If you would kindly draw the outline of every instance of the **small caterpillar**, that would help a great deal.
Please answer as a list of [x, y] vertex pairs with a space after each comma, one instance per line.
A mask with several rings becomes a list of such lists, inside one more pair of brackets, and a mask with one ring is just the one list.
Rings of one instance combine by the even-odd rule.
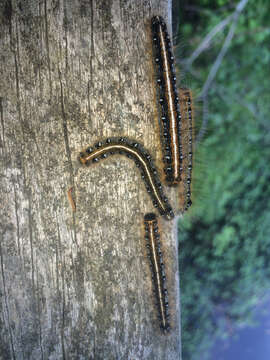
[[157, 305], [159, 313], [160, 323], [160, 327], [164, 332], [168, 332], [170, 330], [170, 326], [168, 320], [169, 315], [168, 312], [168, 301], [167, 290], [165, 284], [166, 279], [164, 267], [164, 262], [161, 251], [160, 246], [158, 227], [156, 216], [154, 213], [149, 213], [144, 216], [146, 247], [147, 245], [149, 259], [152, 272], [152, 278], [154, 287], [154, 291], [157, 299]]
[[183, 156], [182, 155], [181, 132], [181, 115], [179, 107], [179, 100], [176, 88], [176, 79], [174, 65], [174, 59], [171, 47], [171, 43], [164, 20], [159, 16], [154, 16], [152, 20], [153, 51], [155, 60], [156, 67], [158, 91], [161, 114], [161, 130], [163, 141], [164, 155], [163, 160], [165, 165], [164, 169], [166, 176], [166, 181], [171, 185], [177, 184], [181, 181], [182, 163]]
[[182, 181], [179, 185], [180, 203], [180, 207], [182, 211], [186, 211], [192, 205], [191, 196], [192, 166], [193, 168], [193, 153], [194, 131], [194, 119], [193, 112], [192, 95], [190, 89], [179, 89], [179, 96], [181, 104], [182, 122], [182, 138], [183, 160], [183, 164]]
[[94, 147], [89, 147], [84, 151], [80, 153], [79, 160], [82, 164], [88, 164], [92, 162], [96, 163], [101, 159], [108, 157], [108, 155], [117, 153], [126, 155], [129, 158], [133, 159], [136, 165], [141, 169], [142, 177], [144, 179], [147, 191], [151, 196], [154, 206], [157, 207], [161, 215], [165, 216], [166, 220], [171, 220], [174, 216], [172, 209], [168, 201], [163, 192], [162, 186], [158, 178], [157, 173], [150, 156], [139, 143], [135, 142], [131, 143], [126, 138], [112, 139], [108, 138], [105, 143], [98, 142]]

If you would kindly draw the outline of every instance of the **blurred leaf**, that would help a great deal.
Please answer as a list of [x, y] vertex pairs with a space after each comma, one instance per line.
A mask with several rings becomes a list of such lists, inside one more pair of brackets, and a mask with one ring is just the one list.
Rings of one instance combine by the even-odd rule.
[[[268, 165], [270, 158], [270, 46], [270, 33], [269, 22], [270, 2], [262, 0], [249, 0], [248, 6], [240, 17], [233, 40], [217, 74], [214, 84], [209, 93], [209, 119], [208, 130], [202, 144], [196, 150], [195, 159], [199, 159], [199, 165], [194, 165], [194, 190], [193, 204], [189, 212], [179, 225], [179, 253], [181, 286], [183, 358], [192, 360], [207, 359], [207, 352], [217, 333], [226, 338], [228, 318], [232, 327], [242, 326], [246, 323], [252, 323], [252, 309], [266, 290], [270, 288], [270, 207], [268, 200], [270, 196], [270, 169]], [[200, 11], [196, 1], [183, 1], [191, 11], [181, 14], [180, 36], [193, 47], [185, 57], [189, 56], [212, 29], [235, 9], [229, 5], [238, 3], [219, 0], [211, 0], [200, 1]], [[197, 89], [202, 87], [221, 48], [228, 30], [228, 27], [215, 38], [211, 45], [193, 64], [191, 87]], [[181, 32], [188, 25], [188, 31]]]

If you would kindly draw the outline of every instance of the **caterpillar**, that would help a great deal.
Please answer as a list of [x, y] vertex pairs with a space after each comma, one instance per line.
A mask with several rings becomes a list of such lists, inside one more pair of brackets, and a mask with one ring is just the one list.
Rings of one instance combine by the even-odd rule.
[[150, 261], [150, 265], [152, 272], [153, 287], [156, 298], [160, 321], [160, 327], [163, 332], [167, 332], [170, 330], [168, 309], [168, 297], [167, 290], [165, 284], [166, 279], [164, 267], [164, 262], [161, 251], [160, 246], [160, 235], [158, 231], [158, 225], [156, 215], [153, 213], [147, 213], [144, 217], [146, 246], [148, 250], [148, 256]]
[[83, 164], [88, 165], [92, 162], [95, 163], [102, 159], [106, 158], [110, 155], [116, 153], [125, 155], [135, 161], [136, 166], [140, 168], [143, 180], [144, 180], [147, 192], [150, 194], [154, 206], [158, 208], [160, 214], [164, 216], [167, 220], [171, 220], [174, 216], [172, 209], [168, 201], [163, 192], [162, 186], [158, 178], [157, 172], [149, 154], [144, 149], [138, 142], [132, 142], [125, 138], [121, 138], [117, 139], [108, 138], [104, 143], [100, 142], [96, 143], [93, 147], [89, 147], [84, 151], [81, 152], [79, 156], [79, 161]]
[[179, 96], [181, 105], [182, 121], [182, 138], [183, 160], [183, 165], [182, 180], [179, 185], [179, 189], [180, 209], [185, 212], [192, 204], [191, 197], [191, 187], [192, 175], [193, 159], [194, 125], [193, 107], [192, 100], [192, 92], [188, 89], [179, 89]]
[[166, 25], [162, 17], [158, 16], [152, 17], [152, 28], [153, 50], [154, 59], [157, 77], [157, 90], [159, 98], [159, 106], [161, 117], [160, 121], [161, 135], [162, 139], [164, 156], [163, 157], [165, 177], [166, 180], [169, 185], [173, 185], [177, 184], [181, 181], [182, 163], [183, 157], [182, 153], [181, 134], [181, 116], [176, 86], [176, 79], [174, 65], [174, 59], [172, 51], [170, 38], [168, 34]]

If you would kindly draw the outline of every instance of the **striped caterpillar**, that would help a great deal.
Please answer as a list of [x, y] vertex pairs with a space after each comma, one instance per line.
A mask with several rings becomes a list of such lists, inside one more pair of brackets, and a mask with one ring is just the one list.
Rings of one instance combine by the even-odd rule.
[[155, 61], [157, 77], [158, 92], [160, 108], [161, 118], [160, 122], [163, 141], [164, 155], [163, 159], [164, 163], [164, 169], [166, 176], [166, 181], [171, 185], [177, 184], [181, 181], [182, 163], [183, 155], [182, 155], [181, 132], [181, 115], [179, 107], [179, 100], [176, 88], [176, 80], [174, 66], [174, 59], [171, 47], [171, 43], [164, 20], [159, 15], [152, 18], [153, 53]]
[[191, 184], [192, 178], [193, 156], [194, 128], [194, 121], [192, 99], [192, 95], [190, 89], [179, 89], [179, 96], [181, 105], [182, 123], [182, 139], [183, 161], [183, 165], [182, 180], [179, 185], [180, 205], [181, 210], [184, 211], [188, 210], [192, 203], [191, 198]]
[[149, 213], [144, 216], [146, 246], [148, 250], [148, 254], [152, 273], [153, 286], [155, 295], [157, 300], [157, 305], [159, 314], [160, 322], [160, 327], [162, 331], [167, 332], [171, 329], [168, 321], [169, 314], [168, 313], [168, 301], [167, 290], [165, 284], [166, 279], [164, 267], [164, 262], [161, 251], [160, 246], [158, 227], [157, 219], [155, 213]]
[[112, 154], [122, 154], [134, 160], [136, 165], [140, 168], [143, 180], [145, 181], [146, 190], [151, 196], [154, 206], [158, 208], [160, 214], [164, 216], [167, 220], [171, 220], [174, 216], [172, 209], [168, 201], [163, 192], [162, 186], [158, 178], [157, 172], [154, 166], [150, 156], [138, 142], [131, 142], [124, 138], [112, 139], [108, 138], [105, 143], [98, 142], [94, 147], [89, 147], [84, 151], [80, 153], [79, 160], [82, 164], [89, 165], [91, 162], [95, 163], [102, 159], [106, 158]]

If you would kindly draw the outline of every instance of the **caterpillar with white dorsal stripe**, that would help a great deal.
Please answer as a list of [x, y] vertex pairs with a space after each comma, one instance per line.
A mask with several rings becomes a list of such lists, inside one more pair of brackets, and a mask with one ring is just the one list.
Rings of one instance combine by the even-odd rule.
[[148, 250], [148, 255], [150, 262], [150, 266], [152, 274], [153, 287], [158, 309], [161, 330], [166, 333], [170, 330], [170, 327], [168, 319], [169, 318], [168, 307], [169, 307], [168, 300], [168, 294], [167, 289], [165, 284], [166, 280], [164, 261], [161, 250], [160, 241], [160, 237], [156, 215], [153, 213], [149, 213], [144, 216], [146, 246]]
[[80, 153], [79, 160], [82, 164], [89, 165], [97, 162], [101, 159], [104, 159], [113, 154], [122, 154], [134, 160], [136, 165], [140, 168], [142, 177], [145, 182], [146, 189], [152, 198], [153, 204], [159, 211], [161, 215], [165, 217], [167, 220], [171, 220], [174, 216], [172, 209], [167, 198], [164, 194], [163, 189], [158, 177], [157, 171], [150, 156], [138, 142], [132, 142], [125, 138], [122, 137], [117, 139], [108, 138], [104, 143], [100, 142], [96, 143], [93, 147], [89, 147]]
[[159, 99], [159, 111], [161, 115], [160, 122], [160, 128], [163, 146], [163, 151], [164, 171], [166, 175], [166, 180], [169, 185], [176, 185], [181, 181], [182, 163], [183, 157], [182, 153], [181, 134], [181, 116], [179, 99], [176, 87], [176, 79], [174, 65], [174, 58], [171, 45], [171, 41], [167, 31], [166, 24], [161, 16], [156, 16], [152, 18], [151, 26], [152, 24], [153, 53], [156, 72], [157, 91]]

